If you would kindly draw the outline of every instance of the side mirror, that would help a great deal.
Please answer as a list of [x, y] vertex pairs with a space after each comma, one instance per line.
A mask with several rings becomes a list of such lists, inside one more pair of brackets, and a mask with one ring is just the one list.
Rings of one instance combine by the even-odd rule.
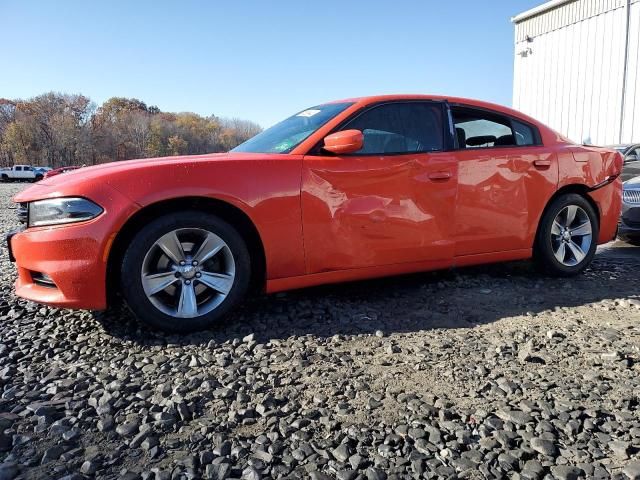
[[633, 153], [628, 155], [624, 158], [624, 163], [628, 163], [638, 161], [638, 159], [639, 159], [637, 154]]
[[360, 130], [351, 129], [338, 132], [329, 135], [324, 138], [324, 150], [337, 154], [344, 154], [353, 153], [361, 149], [363, 146], [364, 139], [363, 134]]

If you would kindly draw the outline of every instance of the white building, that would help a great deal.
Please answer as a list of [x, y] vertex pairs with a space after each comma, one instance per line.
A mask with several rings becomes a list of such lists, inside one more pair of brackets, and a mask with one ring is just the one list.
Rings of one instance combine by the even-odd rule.
[[553, 0], [518, 15], [511, 20], [515, 25], [514, 90], [513, 107], [545, 123], [575, 141], [603, 145], [621, 143], [640, 142], [640, 0]]

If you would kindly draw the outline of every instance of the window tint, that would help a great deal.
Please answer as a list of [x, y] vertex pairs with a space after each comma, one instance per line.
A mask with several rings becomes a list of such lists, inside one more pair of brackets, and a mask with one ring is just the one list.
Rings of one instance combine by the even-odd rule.
[[394, 154], [438, 151], [443, 149], [443, 114], [441, 104], [428, 102], [416, 102], [414, 103], [392, 103], [378, 106], [366, 111], [346, 124], [341, 130], [357, 129], [363, 132], [364, 138], [364, 147], [354, 154]]
[[24, 171], [31, 171], [33, 170], [32, 167], [26, 166], [25, 168], [24, 166]]
[[22, 171], [22, 167], [21, 166], [17, 166], [19, 167], [16, 167], [16, 171]]
[[493, 113], [466, 107], [452, 107], [452, 113], [458, 141], [459, 148], [488, 148], [496, 146], [503, 146], [516, 145], [510, 119]]
[[516, 141], [516, 144], [520, 146], [535, 145], [536, 141], [533, 131], [531, 127], [525, 124], [515, 120], [513, 120], [512, 123]]

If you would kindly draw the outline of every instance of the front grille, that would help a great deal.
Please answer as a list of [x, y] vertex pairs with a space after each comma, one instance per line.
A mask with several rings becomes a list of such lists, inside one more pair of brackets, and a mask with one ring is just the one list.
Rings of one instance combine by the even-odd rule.
[[634, 204], [640, 204], [640, 190], [636, 190], [626, 189], [623, 192], [623, 199], [625, 203]]
[[20, 222], [26, 224], [28, 220], [28, 204], [29, 203], [23, 202], [18, 205], [17, 212], [18, 218]]

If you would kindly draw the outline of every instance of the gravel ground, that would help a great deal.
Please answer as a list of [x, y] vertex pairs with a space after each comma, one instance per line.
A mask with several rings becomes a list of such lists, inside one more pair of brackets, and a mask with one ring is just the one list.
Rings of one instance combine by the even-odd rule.
[[[640, 290], [640, 249], [615, 245], [601, 249], [591, 269], [575, 279], [551, 279], [536, 274], [526, 262], [331, 286], [253, 299], [220, 329], [187, 336], [164, 336], [139, 326], [123, 311], [95, 314], [45, 308], [15, 298], [11, 290], [15, 273], [2, 245], [0, 319], [0, 478], [209, 478], [307, 478], [316, 479], [511, 478], [515, 479], [640, 478]], [[5, 231], [17, 225], [10, 198], [22, 185], [0, 185], [0, 224]]]

